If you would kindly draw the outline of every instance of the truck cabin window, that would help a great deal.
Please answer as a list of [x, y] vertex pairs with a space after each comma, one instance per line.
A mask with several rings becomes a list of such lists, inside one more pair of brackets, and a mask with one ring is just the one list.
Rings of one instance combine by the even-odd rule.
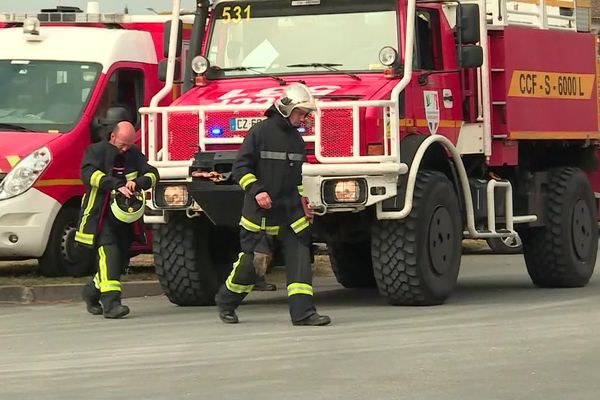
[[292, 6], [294, 2], [266, 1], [242, 3], [221, 2], [215, 9], [215, 16], [207, 48], [207, 57], [214, 70], [221, 71], [220, 77], [239, 76], [251, 76], [257, 73], [280, 74], [301, 74], [334, 72], [338, 70], [349, 72], [381, 72], [383, 68], [378, 57], [380, 49], [386, 46], [398, 47], [398, 27], [396, 1], [384, 0], [365, 1], [361, 0], [347, 0], [335, 2], [323, 0], [318, 5], [302, 6]]

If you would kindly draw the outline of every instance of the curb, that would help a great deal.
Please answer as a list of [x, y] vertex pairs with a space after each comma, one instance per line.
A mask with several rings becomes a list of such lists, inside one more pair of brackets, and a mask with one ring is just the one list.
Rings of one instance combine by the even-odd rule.
[[[63, 285], [56, 285], [22, 286], [0, 286], [0, 303], [30, 304], [35, 303], [82, 301], [81, 294], [83, 288], [86, 284], [65, 284]], [[163, 292], [158, 281], [132, 281], [130, 282], [122, 282], [123, 298], [154, 296], [162, 295]]]

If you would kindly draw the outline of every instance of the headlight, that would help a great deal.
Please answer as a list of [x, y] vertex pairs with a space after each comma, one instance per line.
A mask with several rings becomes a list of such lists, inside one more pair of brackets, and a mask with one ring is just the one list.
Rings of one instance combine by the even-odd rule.
[[349, 179], [345, 180], [333, 180], [324, 182], [323, 190], [324, 202], [328, 204], [350, 203], [361, 204], [366, 201], [366, 190], [367, 186], [364, 179]]
[[191, 63], [191, 67], [193, 71], [197, 74], [203, 74], [207, 71], [209, 67], [209, 63], [207, 59], [205, 57], [201, 56], [196, 56], [192, 59]]
[[396, 63], [396, 62], [398, 58], [398, 54], [396, 50], [392, 47], [388, 46], [381, 48], [379, 55], [379, 59], [382, 65], [389, 67]]
[[51, 161], [51, 153], [47, 147], [43, 147], [36, 150], [24, 158], [8, 173], [0, 186], [0, 199], [6, 199], [20, 195], [32, 187], [39, 177], [47, 168]]
[[191, 200], [188, 194], [187, 187], [184, 185], [160, 185], [155, 188], [155, 192], [153, 197], [155, 204], [158, 208], [183, 208], [191, 205]]

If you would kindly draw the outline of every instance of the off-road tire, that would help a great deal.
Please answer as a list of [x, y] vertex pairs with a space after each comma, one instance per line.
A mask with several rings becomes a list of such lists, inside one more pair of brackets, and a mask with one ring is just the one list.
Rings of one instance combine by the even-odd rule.
[[54, 221], [44, 254], [38, 259], [38, 266], [40, 274], [49, 277], [56, 277], [68, 275], [78, 277], [92, 274], [94, 270], [94, 264], [93, 259], [83, 260], [75, 260], [73, 256], [74, 235], [79, 217], [79, 210], [72, 207], [65, 207], [59, 211]]
[[332, 270], [334, 273], [338, 282], [343, 286], [347, 288], [369, 288], [376, 287], [372, 264], [370, 242], [366, 241], [357, 243], [341, 242], [328, 242], [329, 256]]
[[375, 223], [372, 232], [372, 255], [374, 275], [380, 292], [392, 305], [435, 305], [443, 303], [450, 295], [455, 287], [459, 269], [462, 250], [462, 222], [457, 195], [447, 177], [440, 172], [426, 170], [418, 172], [413, 200], [413, 209], [404, 220], [382, 220]]
[[228, 273], [239, 250], [239, 237], [231, 232], [231, 235], [217, 230], [207, 218], [201, 217], [190, 219], [181, 213], [177, 213], [171, 217], [166, 224], [156, 224], [153, 228], [153, 247], [155, 268], [158, 279], [165, 294], [172, 303], [181, 306], [206, 306], [215, 304], [214, 297], [219, 288], [223, 284]]
[[549, 171], [549, 180], [545, 197], [545, 209], [546, 223], [544, 227], [529, 228], [519, 232], [523, 240], [524, 256], [528, 272], [534, 284], [539, 287], [581, 287], [586, 285], [593, 274], [598, 248], [598, 232], [595, 199], [586, 175], [580, 169], [571, 167], [561, 167]]

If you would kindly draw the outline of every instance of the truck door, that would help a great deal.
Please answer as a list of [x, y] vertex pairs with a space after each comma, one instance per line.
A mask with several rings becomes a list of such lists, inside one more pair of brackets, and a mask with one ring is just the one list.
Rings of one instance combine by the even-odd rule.
[[99, 121], [99, 126], [92, 128], [92, 141], [98, 141], [107, 138], [112, 128], [111, 124], [107, 125], [102, 123], [102, 120], [110, 116], [120, 115], [119, 120], [128, 120], [136, 127], [136, 131], [140, 126], [140, 119], [137, 110], [143, 105], [144, 93], [144, 74], [142, 70], [133, 68], [120, 68], [113, 71], [106, 82], [103, 92], [94, 115], [94, 121]]
[[462, 111], [460, 83], [460, 75], [456, 67], [455, 49], [452, 44], [451, 51], [442, 51], [447, 43], [442, 40], [445, 36], [452, 35], [451, 31], [446, 32], [442, 35], [441, 17], [438, 9], [418, 8], [415, 26], [414, 70], [416, 75], [413, 84], [412, 99], [411, 101], [415, 115], [415, 123], [418, 131], [447, 136], [450, 140], [456, 143], [462, 120]]

